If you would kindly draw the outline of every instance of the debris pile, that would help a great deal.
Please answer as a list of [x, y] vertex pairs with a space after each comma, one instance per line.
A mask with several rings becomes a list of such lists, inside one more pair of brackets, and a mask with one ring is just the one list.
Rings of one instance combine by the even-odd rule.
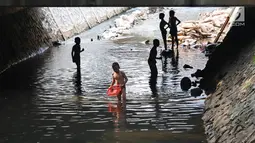
[[[183, 22], [179, 25], [178, 26], [178, 38], [183, 46], [196, 46], [200, 43], [201, 46], [204, 40], [205, 41], [213, 42], [213, 41], [217, 36], [217, 35], [220, 31], [221, 28], [225, 22], [225, 21], [229, 15], [232, 9], [233, 8], [228, 8], [226, 9], [219, 9], [212, 12], [203, 13], [198, 16], [200, 16], [199, 20], [195, 21], [187, 21]], [[223, 40], [223, 37], [224, 39], [226, 33], [223, 32], [219, 41]], [[169, 37], [167, 41], [171, 41], [171, 37]]]
[[119, 36], [120, 35], [124, 36], [122, 35], [128, 34], [128, 30], [130, 29], [140, 21], [142, 20], [146, 20], [148, 18], [148, 14], [149, 12], [148, 8], [140, 8], [134, 11], [130, 14], [123, 15], [119, 18], [114, 21], [115, 25], [115, 27], [113, 27], [107, 30], [102, 34], [102, 38], [109, 39], [113, 39]]

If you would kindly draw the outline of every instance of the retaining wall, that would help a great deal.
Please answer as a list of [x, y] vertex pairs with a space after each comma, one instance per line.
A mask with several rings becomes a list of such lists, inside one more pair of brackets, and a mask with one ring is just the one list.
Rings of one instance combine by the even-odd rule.
[[247, 7], [245, 10], [245, 26], [233, 26], [228, 33], [223, 42], [215, 51], [203, 71], [203, 75], [206, 81], [211, 81], [216, 80], [218, 83], [216, 92], [208, 96], [205, 103], [205, 112], [203, 117], [208, 143], [255, 143], [255, 38], [254, 34], [255, 28], [254, 26], [255, 22], [255, 7]]
[[[8, 13], [8, 9], [4, 9], [5, 12], [4, 15], [0, 16], [0, 26], [1, 30], [0, 37], [0, 73], [9, 67], [16, 63], [34, 55], [43, 47], [48, 47], [52, 45], [52, 41], [58, 41], [65, 40], [90, 28], [108, 19], [129, 9], [128, 7], [37, 7], [35, 8], [28, 8], [24, 9], [16, 8], [10, 10], [12, 11]], [[17, 11], [13, 14], [14, 9]]]

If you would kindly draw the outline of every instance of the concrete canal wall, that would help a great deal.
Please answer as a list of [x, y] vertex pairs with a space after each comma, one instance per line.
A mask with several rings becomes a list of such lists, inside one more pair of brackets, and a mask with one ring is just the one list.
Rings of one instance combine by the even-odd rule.
[[51, 46], [53, 41], [58, 41], [65, 40], [90, 28], [104, 21], [129, 9], [128, 7], [46, 7], [24, 8], [13, 8], [9, 9], [4, 7], [0, 9], [1, 13], [0, 18], [0, 26], [1, 30], [0, 39], [0, 73], [9, 67], [27, 58], [42, 52], [46, 49], [43, 48]]

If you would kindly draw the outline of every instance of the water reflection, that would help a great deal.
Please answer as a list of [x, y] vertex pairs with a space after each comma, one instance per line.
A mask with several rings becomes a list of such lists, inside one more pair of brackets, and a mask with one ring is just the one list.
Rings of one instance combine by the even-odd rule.
[[113, 117], [114, 117], [113, 121], [114, 127], [114, 132], [120, 132], [121, 130], [125, 130], [126, 128], [126, 122], [127, 124], [126, 115], [126, 100], [121, 101], [117, 101], [117, 103], [114, 103], [108, 102], [108, 110], [111, 114], [112, 112]]
[[78, 70], [74, 73], [73, 80], [75, 92], [76, 95], [81, 95], [82, 93], [82, 89], [81, 84], [82, 86], [81, 82], [82, 84], [81, 79], [81, 73], [80, 69], [76, 69]]
[[157, 97], [158, 93], [157, 86], [156, 87], [157, 83], [157, 75], [151, 74], [149, 82], [150, 90], [151, 88], [152, 96], [153, 98]]
[[[163, 61], [163, 69], [158, 71], [160, 75], [163, 71], [163, 77], [159, 76], [154, 76], [148, 77], [149, 68], [146, 60], [149, 54], [148, 46], [143, 44], [135, 44], [141, 41], [127, 41], [121, 44], [117, 44], [110, 41], [99, 40], [91, 42], [90, 38], [97, 34], [99, 30], [109, 26], [107, 23], [94, 28], [87, 34], [81, 36], [84, 42], [81, 46], [86, 47], [82, 57], [81, 71], [73, 72], [77, 69], [70, 60], [65, 57], [70, 57], [70, 51], [73, 44], [73, 39], [60, 46], [60, 48], [52, 48], [44, 54], [13, 67], [11, 74], [6, 74], [0, 80], [1, 89], [0, 93], [5, 96], [14, 95], [5, 99], [0, 97], [2, 115], [0, 124], [1, 128], [0, 133], [4, 137], [0, 138], [0, 142], [18, 142], [22, 139], [25, 142], [59, 142], [59, 140], [66, 142], [115, 142], [121, 139], [124, 143], [129, 142], [152, 142], [156, 140], [159, 142], [176, 142], [177, 139], [179, 143], [191, 142], [200, 142], [204, 139], [201, 116], [203, 112], [203, 100], [199, 100], [193, 101], [191, 97], [177, 88], [182, 77], [190, 75], [193, 71], [186, 71], [178, 67], [178, 65], [190, 64], [195, 66], [194, 69], [201, 68], [205, 65], [206, 59], [201, 53], [189, 52], [185, 55], [182, 49], [180, 49], [180, 59], [177, 50], [174, 56]], [[118, 61], [122, 65], [124, 70], [129, 78], [127, 85], [127, 101], [124, 100], [120, 103], [114, 98], [111, 104], [105, 94], [111, 78], [110, 76], [112, 71], [109, 67], [114, 61]], [[29, 97], [33, 92], [36, 96], [33, 98]], [[108, 134], [109, 140], [102, 134]], [[157, 65], [161, 69], [161, 62]], [[163, 81], [162, 85], [156, 84]], [[86, 96], [83, 96], [85, 91], [86, 88]], [[14, 83], [7, 81], [18, 81]], [[117, 140], [116, 136], [121, 136]], [[165, 135], [159, 136], [164, 133]]]
[[179, 56], [179, 50], [177, 47], [176, 52], [175, 54], [175, 50], [173, 50], [173, 54], [171, 62], [171, 65], [177, 70], [178, 70]]
[[179, 66], [178, 68], [179, 60], [179, 50], [177, 47], [176, 50], [177, 51], [173, 50], [173, 55], [171, 59], [172, 71], [172, 73], [173, 75], [171, 79], [173, 80], [173, 89], [175, 92], [178, 86], [179, 88], [179, 82], [176, 82], [177, 78], [178, 79], [180, 75], [178, 75], [179, 73]]

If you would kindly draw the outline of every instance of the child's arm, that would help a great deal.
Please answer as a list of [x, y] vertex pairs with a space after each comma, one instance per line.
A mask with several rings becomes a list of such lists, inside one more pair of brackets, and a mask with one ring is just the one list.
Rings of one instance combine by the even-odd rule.
[[123, 71], [122, 73], [125, 80], [124, 86], [125, 86], [128, 80], [128, 79], [125, 73]]
[[168, 24], [165, 20], [165, 25], [167, 25], [167, 27], [165, 29], [169, 28], [170, 30], [170, 27], [169, 22]]
[[177, 18], [176, 17], [177, 22], [178, 22], [176, 26], [180, 24], [182, 22]]
[[171, 19], [169, 17], [168, 25], [170, 29], [171, 27]]
[[80, 53], [84, 51], [84, 47], [80, 52]]
[[115, 80], [113, 76], [113, 73], [112, 75], [112, 82], [109, 88], [110, 88], [115, 84]]
[[[162, 59], [162, 57], [156, 57], [156, 59]], [[157, 51], [156, 54], [157, 56]]]
[[72, 61], [74, 62], [74, 57], [73, 59], [74, 55], [74, 45], [71, 52]]

